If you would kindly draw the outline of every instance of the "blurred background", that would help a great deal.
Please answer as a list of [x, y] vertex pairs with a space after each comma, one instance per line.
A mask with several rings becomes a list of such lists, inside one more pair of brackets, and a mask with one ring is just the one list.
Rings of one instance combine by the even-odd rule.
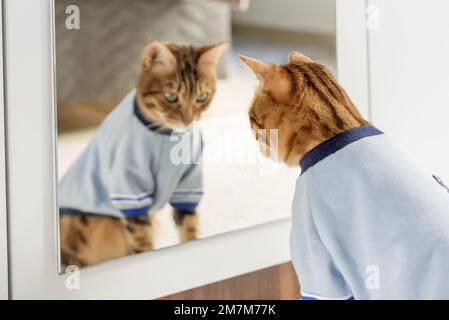
[[[243, 66], [235, 54], [240, 53], [276, 63], [285, 63], [288, 53], [294, 48], [329, 66], [335, 73], [335, 15], [334, 0], [276, 0], [276, 5], [270, 0], [237, 0], [233, 1], [195, 0], [186, 1], [168, 0], [56, 0], [57, 78], [58, 107], [63, 108], [79, 102], [93, 104], [104, 107], [115, 106], [116, 100], [120, 99], [133, 88], [140, 65], [140, 57], [146, 44], [155, 39], [177, 43], [196, 44], [207, 44], [228, 41], [232, 43], [232, 50], [219, 66], [219, 77], [226, 78], [238, 74]], [[66, 8], [74, 3], [80, 8], [81, 22], [79, 30], [66, 30], [65, 25], [67, 16]], [[77, 107], [77, 114], [70, 114], [71, 122], [64, 118], [60, 126], [61, 131], [70, 130], [75, 117], [82, 116], [82, 121], [78, 124], [73, 123], [74, 128], [91, 125]]]

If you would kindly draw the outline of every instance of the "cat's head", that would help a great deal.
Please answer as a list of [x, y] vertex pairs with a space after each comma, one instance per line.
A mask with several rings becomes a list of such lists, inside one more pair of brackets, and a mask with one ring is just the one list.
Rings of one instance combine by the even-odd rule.
[[179, 45], [154, 41], [147, 46], [143, 54], [141, 71], [137, 84], [137, 99], [142, 112], [147, 117], [153, 122], [174, 129], [184, 129], [189, 127], [194, 121], [199, 119], [201, 115], [208, 107], [215, 93], [216, 85], [216, 67], [220, 58], [229, 45], [225, 43], [215, 45], [201, 46]]
[[[323, 65], [316, 63], [301, 53], [295, 51], [289, 54], [287, 65], [279, 65], [268, 63], [244, 56], [240, 56], [243, 62], [255, 73], [260, 83], [249, 111], [250, 124], [263, 152], [267, 156], [274, 157], [290, 165], [296, 166], [303, 155], [318, 144], [350, 128], [368, 123], [362, 117], [335, 78]], [[277, 133], [276, 148], [269, 137], [275, 132]], [[277, 128], [277, 132], [270, 130]]]

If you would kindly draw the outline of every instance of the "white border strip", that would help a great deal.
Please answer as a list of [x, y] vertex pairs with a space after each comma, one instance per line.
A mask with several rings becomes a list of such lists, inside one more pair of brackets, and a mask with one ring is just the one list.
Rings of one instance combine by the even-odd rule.
[[3, 57], [3, 48], [2, 5], [3, 5], [0, 0], [0, 72], [1, 76], [0, 95], [0, 300], [8, 299], [8, 248], [7, 225], [6, 186], [6, 169], [5, 126], [4, 109], [5, 111], [4, 86]]
[[153, 198], [152, 194], [151, 193], [143, 192], [142, 193], [136, 194], [127, 194], [111, 193], [110, 196], [111, 199], [119, 201], [123, 201], [121, 200], [117, 200], [117, 198], [122, 198], [128, 200], [134, 200], [139, 201], [139, 199], [144, 197]]

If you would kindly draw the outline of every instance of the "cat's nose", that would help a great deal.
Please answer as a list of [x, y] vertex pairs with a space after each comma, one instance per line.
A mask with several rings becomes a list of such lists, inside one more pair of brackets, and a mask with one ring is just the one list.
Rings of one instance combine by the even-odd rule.
[[183, 124], [187, 126], [191, 125], [191, 124], [193, 121], [194, 120], [193, 115], [191, 112], [184, 112], [186, 113], [182, 113], [182, 120]]

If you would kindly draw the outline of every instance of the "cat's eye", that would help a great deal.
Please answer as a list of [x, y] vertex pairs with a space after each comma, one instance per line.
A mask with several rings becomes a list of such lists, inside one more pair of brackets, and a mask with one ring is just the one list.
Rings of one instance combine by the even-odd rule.
[[175, 93], [171, 91], [165, 91], [163, 95], [165, 100], [170, 103], [174, 103], [178, 101], [178, 95]]
[[201, 103], [206, 101], [209, 96], [209, 93], [208, 92], [204, 92], [199, 95], [198, 96], [196, 100], [196, 101]]

